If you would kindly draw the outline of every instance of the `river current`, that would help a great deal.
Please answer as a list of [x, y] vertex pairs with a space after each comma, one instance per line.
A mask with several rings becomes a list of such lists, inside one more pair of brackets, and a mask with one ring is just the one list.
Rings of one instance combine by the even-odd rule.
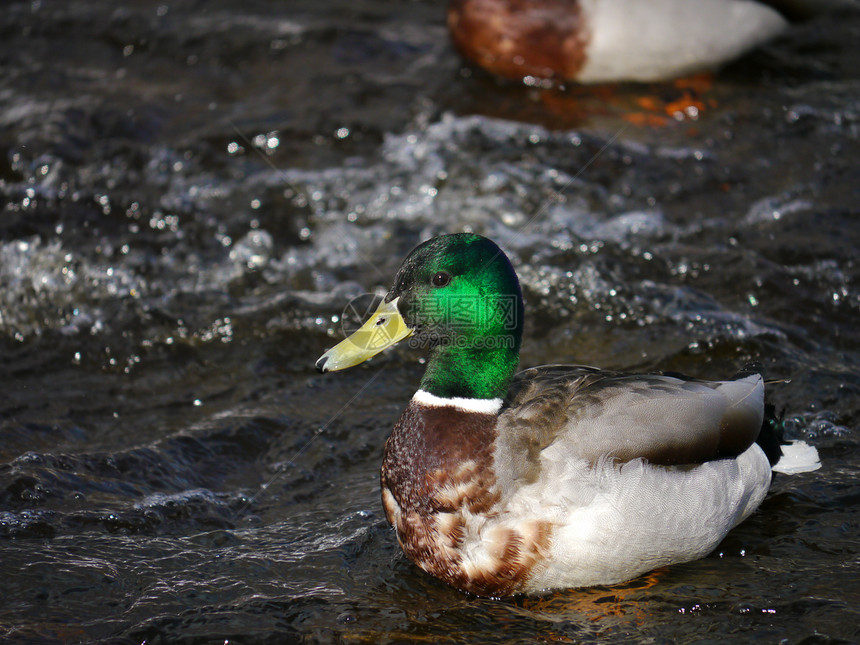
[[[36, 0], [6, 3], [0, 18], [0, 639], [15, 643], [562, 642], [746, 642], [839, 643], [860, 641], [860, 347], [856, 326], [860, 311], [860, 12], [833, 14], [803, 24], [709, 78], [644, 86], [547, 88], [502, 82], [463, 64], [448, 42], [442, 4], [433, 0], [134, 2]], [[763, 507], [707, 557], [623, 586], [500, 601], [468, 597], [426, 576], [406, 561], [381, 511], [378, 477], [382, 444], [421, 377], [423, 354], [404, 345], [344, 373], [319, 375], [313, 361], [355, 324], [355, 304], [386, 290], [403, 255], [431, 235], [467, 229], [493, 238], [508, 253], [522, 281], [527, 317], [521, 365], [566, 361], [624, 370], [674, 370], [705, 378], [727, 378], [752, 359], [767, 367], [769, 400], [785, 415], [787, 435], [816, 445], [824, 465], [818, 472], [776, 479]]]

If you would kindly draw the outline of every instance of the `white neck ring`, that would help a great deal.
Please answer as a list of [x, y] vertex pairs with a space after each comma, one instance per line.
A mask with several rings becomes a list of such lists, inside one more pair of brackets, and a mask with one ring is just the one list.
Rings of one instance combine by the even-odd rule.
[[485, 414], [497, 414], [501, 408], [503, 402], [501, 398], [487, 399], [482, 399], [458, 397], [440, 397], [420, 389], [413, 395], [412, 400], [422, 405], [432, 407], [453, 407], [464, 411]]

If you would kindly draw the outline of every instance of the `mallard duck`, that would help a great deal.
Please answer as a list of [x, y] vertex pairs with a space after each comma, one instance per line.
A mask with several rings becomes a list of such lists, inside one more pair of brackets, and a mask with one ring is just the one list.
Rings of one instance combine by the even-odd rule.
[[[551, 590], [618, 583], [665, 565], [704, 557], [763, 501], [771, 480], [771, 461], [756, 441], [764, 423], [764, 383], [760, 374], [745, 371], [732, 380], [711, 382], [659, 374], [642, 375], [605, 371], [590, 367], [555, 365], [531, 368], [517, 374], [524, 310], [518, 278], [508, 258], [495, 243], [480, 235], [463, 233], [438, 236], [416, 247], [404, 261], [380, 307], [357, 332], [328, 351], [315, 364], [321, 372], [350, 368], [411, 335], [432, 347], [420, 385], [385, 443], [381, 474], [383, 508], [405, 554], [422, 569], [461, 590], [484, 596], [543, 593]], [[783, 450], [795, 458], [794, 471], [817, 468], [816, 450], [799, 442]]]
[[465, 58], [497, 75], [514, 79], [529, 77], [586, 83], [665, 80], [717, 67], [764, 43], [786, 29], [790, 18], [804, 17], [830, 9], [851, 6], [843, 0], [629, 0], [452, 0], [448, 10], [448, 26], [455, 46]]

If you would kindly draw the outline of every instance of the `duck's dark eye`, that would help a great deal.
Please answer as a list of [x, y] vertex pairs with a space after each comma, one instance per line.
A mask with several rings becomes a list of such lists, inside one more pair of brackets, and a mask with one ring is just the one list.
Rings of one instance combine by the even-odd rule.
[[451, 280], [451, 276], [445, 272], [439, 272], [434, 274], [431, 280], [432, 285], [435, 287], [443, 287], [449, 284]]

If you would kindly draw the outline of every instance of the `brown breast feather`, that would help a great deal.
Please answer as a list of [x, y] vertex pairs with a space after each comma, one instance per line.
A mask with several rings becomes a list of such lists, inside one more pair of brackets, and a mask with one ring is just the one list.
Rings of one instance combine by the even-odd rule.
[[476, 517], [497, 519], [500, 511], [500, 496], [493, 467], [493, 454], [496, 435], [496, 416], [465, 411], [451, 407], [431, 407], [410, 402], [386, 443], [381, 474], [383, 503], [388, 520], [395, 527], [399, 541], [406, 555], [422, 569], [460, 589], [481, 595], [502, 596], [520, 591], [534, 568], [548, 551], [552, 529], [548, 522], [524, 519], [520, 525], [483, 523], [482, 543], [486, 543], [489, 557], [480, 559], [486, 566], [479, 567], [465, 558], [461, 549]]
[[462, 55], [495, 74], [514, 79], [530, 76], [573, 80], [585, 63], [588, 40], [587, 27], [578, 0], [452, 0], [448, 10], [448, 24], [453, 42]]

